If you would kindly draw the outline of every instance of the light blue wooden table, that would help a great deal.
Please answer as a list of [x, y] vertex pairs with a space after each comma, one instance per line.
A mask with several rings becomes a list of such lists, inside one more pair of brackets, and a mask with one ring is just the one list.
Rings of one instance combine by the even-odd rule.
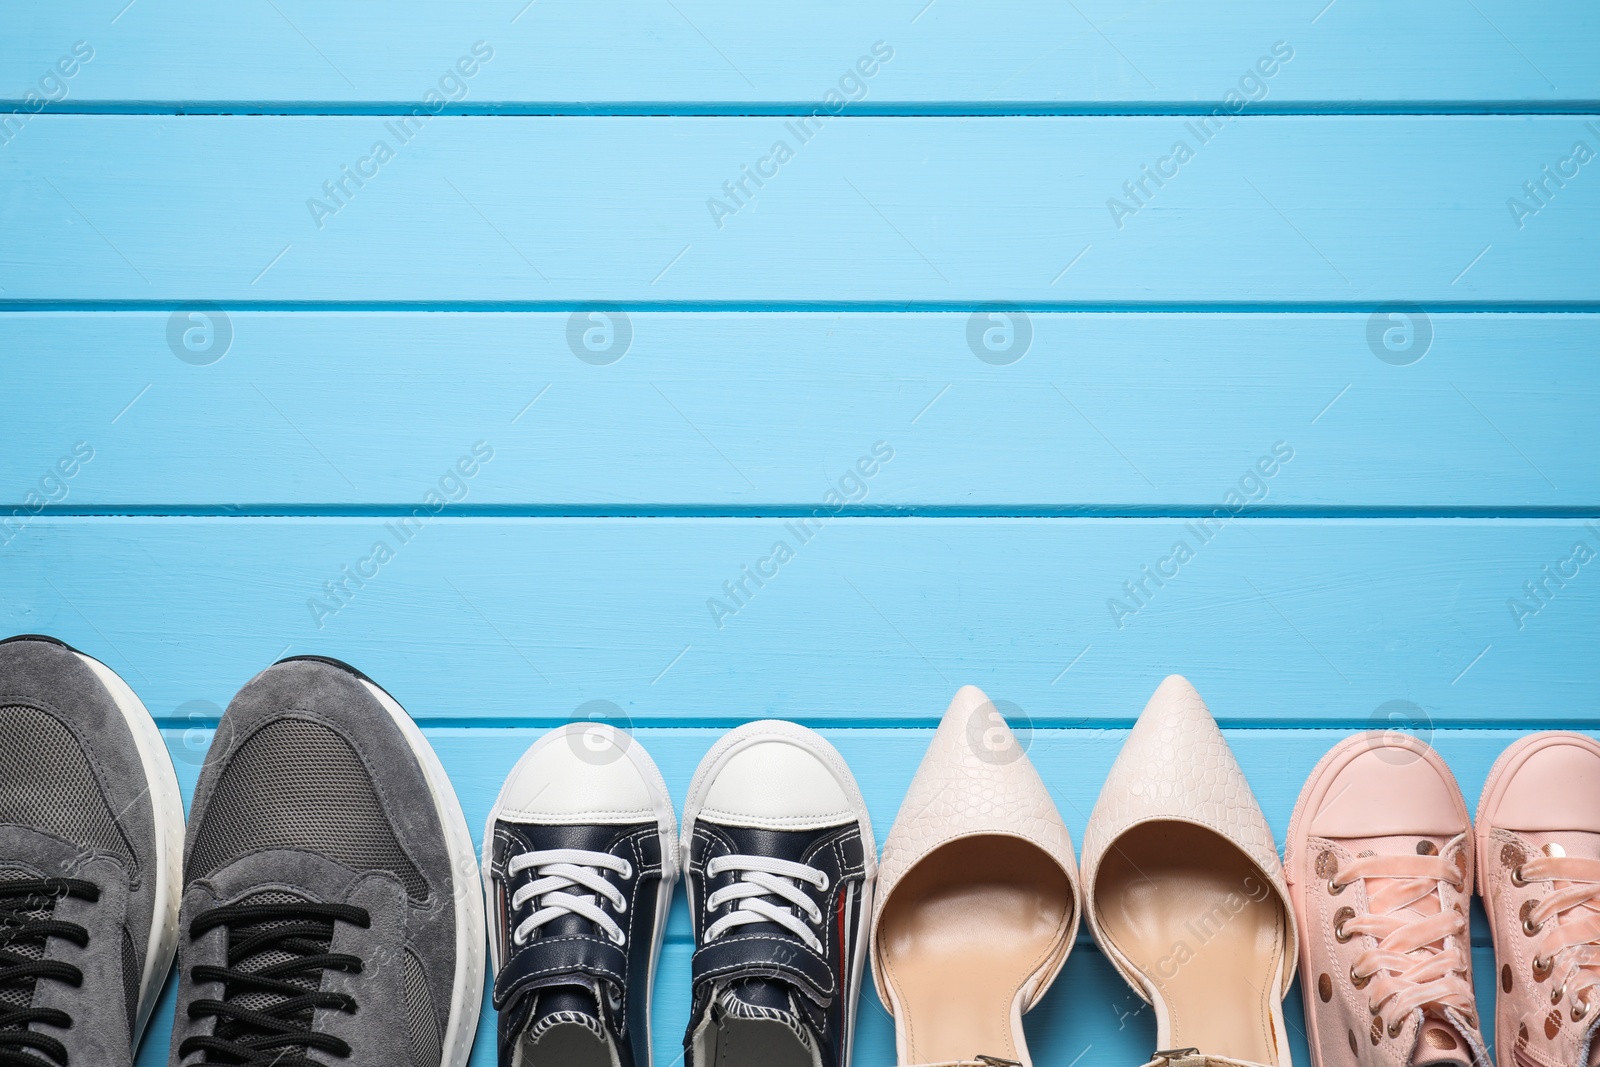
[[[583, 714], [632, 725], [678, 795], [720, 730], [759, 716], [788, 717], [823, 729], [853, 764], [884, 835], [945, 702], [967, 681], [1007, 702], [1076, 837], [1127, 728], [1163, 674], [1185, 672], [1211, 702], [1281, 838], [1304, 775], [1336, 739], [1374, 725], [1430, 736], [1473, 801], [1498, 751], [1532, 728], [1597, 729], [1600, 563], [1575, 563], [1576, 544], [1600, 553], [1600, 62], [1600, 10], [1581, 2], [1306, 0], [1163, 5], [1125, 0], [836, 0], [785, 7], [696, 0], [321, 4], [300, 0], [76, 0], [11, 7], [0, 31], [0, 593], [0, 631], [52, 632], [103, 658], [131, 682], [158, 717], [190, 791], [221, 708], [251, 674], [286, 653], [347, 658], [387, 686], [428, 729], [477, 827], [509, 766], [541, 730]], [[1154, 1020], [1085, 939], [1028, 1027], [1041, 1066], [1118, 1067], [1148, 1058]], [[656, 988], [657, 1064], [674, 1063], [687, 1013], [688, 923], [680, 903]], [[893, 1063], [892, 1026], [868, 986], [857, 1064]], [[172, 989], [138, 1062], [165, 1064]], [[1476, 976], [1487, 1008], [1493, 969], [1479, 914]], [[494, 1060], [487, 1017], [472, 1063]]]

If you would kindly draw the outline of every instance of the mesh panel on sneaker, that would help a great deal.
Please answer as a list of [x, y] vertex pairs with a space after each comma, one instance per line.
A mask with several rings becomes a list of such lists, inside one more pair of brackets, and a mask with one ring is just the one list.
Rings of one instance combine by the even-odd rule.
[[[256, 973], [269, 968], [296, 963], [303, 957], [283, 949], [270, 949], [250, 953], [245, 957], [232, 961], [230, 965], [245, 973]], [[299, 920], [288, 918], [258, 923], [228, 931], [230, 959], [241, 943], [267, 932], [298, 924]], [[247, 991], [235, 994], [227, 999], [236, 1007], [256, 1011], [265, 1011], [283, 1000], [278, 993], [263, 991]], [[306, 899], [298, 895], [280, 891], [266, 891], [249, 895], [234, 902], [238, 905], [270, 905], [305, 904]], [[234, 1020], [219, 1020], [214, 1031], [216, 1036], [232, 1041], [248, 1031], [248, 1027]], [[331, 950], [332, 923], [327, 923], [327, 937], [307, 936], [305, 940], [315, 946], [316, 951], [326, 952]], [[320, 988], [320, 976], [313, 980], [303, 975], [283, 979], [311, 993]], [[288, 1021], [303, 1026], [310, 1026], [315, 1009], [309, 1007], [287, 1017]]]
[[141, 985], [142, 970], [132, 938], [125, 927], [122, 938], [122, 965], [130, 1039], [136, 1025], [140, 983]]
[[82, 847], [120, 856], [137, 872], [137, 859], [117, 824], [111, 808], [76, 737], [56, 717], [29, 705], [11, 704], [0, 707], [0, 823], [27, 826], [62, 837]]
[[425, 901], [429, 896], [427, 884], [398, 841], [364, 764], [349, 743], [324, 725], [299, 719], [281, 719], [265, 726], [245, 741], [225, 766], [205, 808], [185, 874], [188, 879], [203, 878], [241, 856], [271, 848], [300, 849], [320, 854], [359, 872], [388, 871], [396, 875], [412, 898]]
[[[0, 982], [0, 1009], [25, 1009], [31, 1004], [36, 980], [29, 979], [22, 981]], [[23, 941], [7, 940], [3, 945], [11, 955], [27, 960], [38, 960], [44, 957], [45, 941], [31, 938]], [[22, 917], [31, 920], [41, 920], [49, 918], [54, 906], [54, 899], [37, 901], [35, 906], [22, 911]], [[17, 881], [30, 880], [36, 877], [33, 873], [20, 870], [0, 870], [0, 881]]]
[[419, 961], [410, 951], [404, 953], [404, 992], [406, 1007], [409, 1051], [415, 1067], [434, 1067], [441, 1062], [442, 1048], [436, 1015], [428, 988], [425, 973]]

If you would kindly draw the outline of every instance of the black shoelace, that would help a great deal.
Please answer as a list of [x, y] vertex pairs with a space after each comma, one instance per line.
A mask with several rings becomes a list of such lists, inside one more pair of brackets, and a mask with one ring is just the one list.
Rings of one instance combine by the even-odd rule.
[[60, 938], [86, 948], [90, 938], [84, 926], [52, 918], [56, 901], [68, 896], [94, 903], [100, 899], [100, 889], [92, 883], [77, 879], [52, 878], [27, 880], [0, 880], [0, 1067], [54, 1067], [69, 1064], [68, 1050], [58, 1038], [27, 1029], [33, 1023], [60, 1029], [71, 1028], [74, 1019], [65, 1011], [30, 1007], [36, 982], [44, 978], [79, 988], [84, 980], [81, 970], [71, 964], [43, 959], [48, 938]]
[[297, 902], [224, 906], [198, 914], [191, 924], [190, 937], [195, 939], [219, 927], [228, 928], [228, 966], [197, 966], [191, 971], [195, 983], [222, 983], [222, 999], [198, 999], [188, 1008], [191, 1019], [216, 1018], [212, 1034], [190, 1036], [179, 1045], [179, 1056], [203, 1051], [203, 1063], [256, 1067], [322, 1067], [306, 1055], [313, 1049], [341, 1058], [349, 1056], [352, 1048], [343, 1040], [311, 1029], [316, 1010], [324, 1008], [354, 1014], [358, 1004], [348, 995], [318, 991], [324, 970], [360, 973], [364, 966], [358, 956], [330, 952], [335, 921], [366, 928], [371, 924], [368, 911], [354, 906]]

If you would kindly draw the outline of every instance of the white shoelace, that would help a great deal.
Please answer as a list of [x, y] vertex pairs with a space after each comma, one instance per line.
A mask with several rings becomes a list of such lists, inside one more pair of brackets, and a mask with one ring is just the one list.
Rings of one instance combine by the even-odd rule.
[[[821, 891], [828, 889], [829, 879], [825, 873], [807, 865], [775, 858], [733, 855], [712, 858], [707, 865], [707, 876], [713, 878], [729, 871], [742, 872], [743, 878], [709, 895], [705, 907], [714, 910], [731, 901], [741, 901], [734, 910], [711, 925], [704, 934], [707, 944], [733, 929], [753, 923], [775, 923], [796, 935], [815, 952], [823, 953], [823, 944], [793, 908], [798, 908], [814, 925], [821, 922], [823, 913], [799, 884], [806, 883]], [[794, 905], [791, 909], [774, 903], [768, 897], [775, 897]]]
[[[608, 854], [575, 849], [559, 849], [523, 853], [511, 859], [507, 866], [507, 876], [511, 879], [532, 868], [538, 876], [517, 890], [511, 898], [511, 906], [518, 909], [536, 898], [539, 908], [513, 931], [513, 942], [522, 945], [545, 924], [567, 915], [578, 915], [602, 929], [615, 944], [622, 945], [626, 937], [621, 927], [599, 904], [603, 897], [619, 915], [626, 911], [627, 898], [600, 873], [611, 870], [626, 880], [633, 876], [632, 866], [627, 861]], [[568, 890], [585, 889], [585, 895], [575, 895]]]

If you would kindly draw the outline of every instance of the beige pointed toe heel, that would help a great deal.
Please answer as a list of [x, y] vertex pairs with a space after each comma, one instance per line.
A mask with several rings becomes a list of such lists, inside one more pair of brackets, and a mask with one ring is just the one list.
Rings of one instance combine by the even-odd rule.
[[1176, 1067], [1200, 1067], [1205, 1061], [1289, 1067], [1290, 1055], [1282, 1002], [1293, 982], [1297, 958], [1296, 925], [1272, 834], [1225, 740], [1198, 694], [1186, 680], [1173, 675], [1161, 684], [1125, 743], [1092, 814], [1085, 839], [1083, 873], [1089, 920], [1095, 939], [1133, 988], [1156, 1008], [1158, 1051], [1151, 1062]]
[[873, 974], [881, 999], [895, 1020], [898, 1064], [953, 1064], [1014, 1063], [1032, 1067], [1020, 1020], [1055, 979], [1074, 941], [1079, 915], [1076, 867], [1069, 834], [1038, 774], [987, 696], [971, 686], [961, 689], [947, 711], [889, 835], [880, 869], [880, 892], [872, 943]]

